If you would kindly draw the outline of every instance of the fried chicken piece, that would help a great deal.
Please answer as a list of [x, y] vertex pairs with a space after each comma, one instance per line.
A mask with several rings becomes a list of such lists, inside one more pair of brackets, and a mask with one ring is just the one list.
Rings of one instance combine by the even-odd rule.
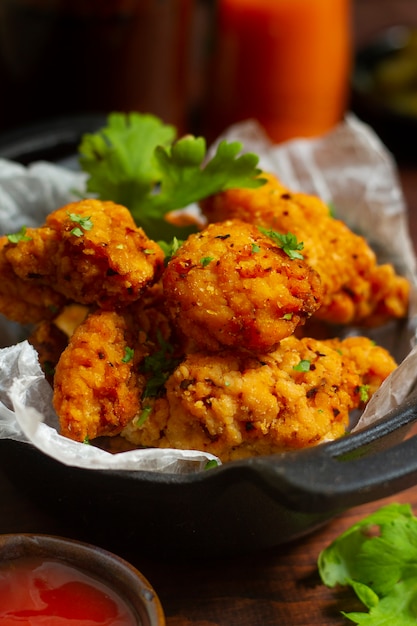
[[337, 338], [327, 339], [325, 343], [341, 354], [345, 367], [353, 366], [355, 370], [359, 375], [361, 379], [361, 397], [363, 395], [369, 399], [379, 388], [383, 382], [395, 368], [395, 361], [388, 351], [375, 344], [372, 340], [361, 336], [353, 336], [341, 340]]
[[[366, 338], [342, 341], [337, 344], [308, 338], [299, 340], [292, 336], [282, 340], [276, 351], [258, 356], [227, 350], [217, 354], [197, 353], [189, 354], [175, 370], [166, 383], [166, 397], [155, 402], [152, 412], [143, 424], [134, 419], [122, 432], [123, 436], [137, 445], [203, 450], [217, 455], [224, 461], [303, 448], [343, 436], [349, 424], [349, 412], [363, 404], [362, 385], [370, 384], [368, 391], [369, 398], [389, 373], [395, 369], [396, 364], [386, 351]], [[382, 362], [384, 366], [380, 368], [374, 364]]]
[[[163, 306], [162, 285], [157, 284], [145, 290], [143, 298], [129, 307], [113, 311], [99, 310], [92, 312], [75, 329], [70, 336], [68, 346], [60, 357], [56, 366], [54, 382], [54, 407], [59, 417], [62, 434], [78, 441], [91, 440], [101, 437], [117, 435], [125, 425], [142, 411], [142, 395], [146, 406], [147, 383], [155, 374], [142, 366], [147, 356], [152, 355], [154, 366], [157, 361], [161, 345], [171, 348], [171, 327]], [[165, 354], [161, 354], [161, 361], [167, 361]], [[155, 390], [155, 381], [151, 380], [151, 388]]]
[[[11, 320], [23, 324], [37, 324], [44, 320], [49, 320], [56, 316], [57, 312], [66, 304], [67, 299], [52, 288], [43, 286], [23, 279], [15, 273], [14, 269], [6, 257], [5, 251], [9, 249], [10, 244], [6, 235], [0, 238], [0, 313]], [[27, 260], [29, 263], [30, 253]]]
[[267, 184], [257, 189], [232, 189], [203, 200], [200, 206], [210, 222], [236, 218], [284, 233], [292, 233], [304, 244], [303, 257], [320, 275], [323, 287], [322, 303], [315, 317], [334, 324], [358, 324], [372, 326], [384, 323], [390, 319], [405, 317], [407, 313], [410, 287], [408, 280], [396, 274], [391, 264], [378, 265], [375, 255], [364, 238], [353, 233], [343, 222], [332, 217], [326, 204], [315, 196], [288, 191], [274, 175], [262, 173], [262, 178], [267, 178]]
[[169, 262], [162, 278], [167, 307], [176, 325], [194, 347], [215, 351], [224, 347], [244, 347], [251, 351], [263, 352], [273, 349], [282, 338], [288, 336], [320, 306], [321, 286], [319, 276], [303, 260], [290, 258], [281, 248], [255, 226], [238, 220], [229, 220], [221, 223], [212, 224], [203, 230], [189, 237]]
[[128, 209], [112, 202], [87, 199], [64, 206], [49, 215], [44, 226], [36, 229], [27, 229], [26, 236], [15, 244], [9, 243], [5, 246], [4, 254], [14, 273], [28, 285], [44, 286], [54, 290], [68, 300], [83, 304], [95, 304], [110, 309], [119, 306], [125, 306], [138, 299], [146, 286], [158, 279], [163, 269], [164, 253], [158, 244], [148, 238], [142, 229], [136, 226]]
[[53, 321], [43, 321], [37, 325], [28, 338], [28, 340], [38, 353], [39, 362], [47, 380], [52, 384], [54, 379], [55, 369], [62, 353], [68, 345], [68, 336], [61, 330], [57, 327]]
[[68, 342], [74, 331], [85, 319], [89, 311], [86, 306], [72, 303], [64, 307], [60, 313], [52, 320], [45, 320], [36, 325], [29, 336], [28, 340], [37, 352], [40, 364], [48, 381], [53, 385], [53, 380], [56, 366], [62, 353], [67, 346]]
[[137, 362], [142, 357], [138, 350], [130, 353], [135, 340], [129, 322], [123, 314], [113, 311], [99, 310], [90, 314], [86, 319], [74, 332], [67, 347], [61, 356], [55, 370], [53, 403], [60, 422], [61, 434], [80, 442], [104, 435], [115, 435], [138, 413], [141, 392], [140, 380], [136, 373]]

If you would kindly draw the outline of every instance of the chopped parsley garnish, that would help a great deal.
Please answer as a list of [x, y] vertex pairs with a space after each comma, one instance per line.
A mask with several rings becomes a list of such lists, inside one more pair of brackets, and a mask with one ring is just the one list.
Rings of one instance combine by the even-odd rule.
[[20, 230], [17, 233], [9, 234], [7, 236], [8, 241], [15, 244], [19, 243], [21, 241], [30, 241], [32, 238], [26, 235], [27, 230], [26, 226], [22, 226]]
[[359, 396], [361, 401], [363, 402], [367, 402], [369, 399], [369, 394], [370, 386], [368, 385], [361, 385], [359, 388]]
[[111, 200], [127, 207], [138, 225], [142, 227], [151, 239], [169, 241], [175, 236], [184, 239], [198, 228], [193, 226], [180, 227], [164, 219], [168, 213], [188, 206], [216, 193], [238, 187], [257, 188], [266, 181], [259, 177], [261, 171], [257, 166], [259, 159], [257, 155], [250, 153], [241, 154], [242, 143], [222, 141], [211, 158], [207, 158], [205, 138], [187, 135], [177, 140], [175, 127], [165, 124], [158, 118], [150, 114], [130, 113], [111, 113], [108, 117], [106, 126], [93, 134], [85, 134], [79, 146], [79, 162], [82, 170], [88, 174], [87, 191], [97, 195], [100, 199]]
[[142, 409], [139, 415], [135, 421], [135, 426], [140, 427], [145, 423], [152, 411], [152, 407], [151, 405], [147, 405], [142, 408]]
[[125, 352], [123, 357], [122, 360], [123, 363], [127, 363], [131, 361], [133, 359], [134, 355], [134, 349], [133, 349], [128, 346], [125, 347]]
[[158, 243], [162, 249], [165, 255], [165, 264], [166, 266], [171, 259], [176, 253], [185, 241], [177, 239], [177, 237], [173, 237], [170, 243], [162, 241], [158, 241]]
[[159, 397], [164, 391], [164, 385], [174, 369], [182, 360], [173, 356], [173, 347], [163, 339], [162, 335], [159, 332], [158, 336], [159, 350], [145, 357], [142, 362], [141, 371], [145, 374], [149, 374], [150, 376], [147, 381], [142, 395], [142, 399], [150, 397]]
[[287, 320], [287, 321], [292, 320], [294, 314], [291, 312], [289, 313], [287, 313], [282, 316], [282, 319]]
[[311, 362], [308, 360], [300, 360], [300, 362], [292, 368], [295, 370], [301, 372], [307, 372], [310, 370], [311, 366]]
[[75, 227], [69, 232], [74, 236], [79, 237], [83, 236], [84, 232], [82, 231], [89, 231], [93, 228], [93, 224], [90, 217], [86, 217], [73, 213], [68, 213], [69, 220], [79, 225]]
[[261, 249], [260, 246], [254, 243], [255, 244], [252, 244], [251, 252], [254, 254], [259, 253]]
[[208, 470], [219, 466], [218, 460], [212, 459], [208, 461], [207, 460], [206, 466], [205, 464], [204, 470]]
[[266, 229], [262, 227], [258, 227], [260, 231], [274, 241], [274, 243], [280, 247], [291, 259], [304, 259], [303, 255], [299, 251], [304, 248], [303, 242], [298, 242], [296, 237], [294, 234], [290, 233], [285, 234], [279, 233], [271, 229]]
[[214, 257], [206, 256], [208, 257], [204, 257], [200, 260], [200, 264], [204, 267], [208, 266], [214, 259]]
[[393, 503], [379, 509], [354, 525], [337, 538], [319, 555], [318, 564], [319, 573], [324, 584], [332, 588], [338, 585], [351, 587], [367, 611], [342, 612], [343, 615], [356, 624], [371, 626], [392, 625], [411, 626], [417, 623], [417, 518], [413, 515], [410, 505]]

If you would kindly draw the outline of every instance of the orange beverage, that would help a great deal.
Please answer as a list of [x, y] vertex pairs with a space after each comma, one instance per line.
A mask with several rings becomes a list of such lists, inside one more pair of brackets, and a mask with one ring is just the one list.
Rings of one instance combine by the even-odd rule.
[[212, 77], [207, 102], [207, 132], [212, 138], [232, 123], [249, 118], [257, 118], [274, 141], [280, 141], [299, 136], [310, 137], [324, 133], [342, 119], [348, 100], [351, 59], [350, 20], [350, 0], [218, 0], [217, 42]]

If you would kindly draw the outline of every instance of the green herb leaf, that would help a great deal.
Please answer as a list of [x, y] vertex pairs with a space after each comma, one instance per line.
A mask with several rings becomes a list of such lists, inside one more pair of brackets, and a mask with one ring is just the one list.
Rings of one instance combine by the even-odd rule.
[[274, 241], [275, 244], [282, 248], [285, 253], [292, 259], [304, 259], [303, 255], [298, 251], [304, 248], [303, 242], [298, 242], [296, 237], [293, 233], [282, 234], [270, 229], [266, 229], [262, 227], [257, 227], [260, 231]]
[[152, 407], [151, 405], [147, 405], [142, 408], [142, 410], [139, 415], [135, 421], [135, 425], [139, 428], [146, 422], [150, 415], [152, 411]]
[[309, 360], [300, 360], [300, 362], [292, 368], [295, 370], [301, 372], [307, 372], [310, 370], [311, 364]]
[[213, 459], [212, 459], [208, 461], [207, 462], [204, 468], [206, 470], [212, 469], [219, 466], [219, 462], [217, 460]]
[[126, 346], [125, 349], [125, 353], [122, 359], [122, 361], [123, 363], [127, 363], [131, 361], [133, 359], [134, 355], [134, 349], [133, 349], [128, 346]]
[[158, 243], [164, 252], [165, 256], [165, 264], [166, 266], [171, 259], [177, 252], [184, 242], [183, 240], [179, 240], [175, 237], [173, 237], [172, 241], [169, 243], [162, 241], [158, 241]]
[[164, 390], [164, 384], [181, 360], [173, 356], [173, 347], [167, 342], [163, 338], [159, 332], [158, 337], [159, 349], [152, 354], [144, 358], [141, 368], [142, 372], [150, 375], [147, 381], [142, 394], [142, 399], [160, 396]]
[[93, 228], [93, 223], [89, 217], [85, 217], [74, 213], [68, 213], [68, 216], [71, 221], [79, 225], [79, 226], [73, 228], [70, 232], [73, 236], [79, 237], [83, 236], [84, 232], [82, 231], [89, 231]]
[[204, 257], [200, 260], [200, 264], [204, 267], [208, 266], [214, 259], [214, 257], [206, 256], [208, 257]]
[[361, 401], [363, 402], [367, 402], [369, 399], [369, 394], [370, 386], [368, 385], [361, 385], [359, 389], [359, 396]]
[[205, 139], [188, 135], [176, 141], [176, 132], [173, 126], [166, 125], [158, 118], [152, 115], [133, 113], [127, 114], [113, 113], [108, 116], [107, 126], [95, 133], [84, 135], [79, 147], [79, 164], [88, 175], [87, 190], [101, 198], [119, 203], [129, 208], [137, 224], [143, 227], [148, 236], [156, 241], [162, 239], [169, 242], [174, 236], [185, 240], [189, 234], [196, 231], [197, 227], [180, 227], [167, 221], [166, 214], [177, 209], [182, 209], [212, 194], [232, 188], [241, 187], [257, 188], [266, 182], [259, 177], [258, 157], [250, 153], [239, 155], [243, 145], [237, 142], [221, 142], [212, 158], [207, 160]]
[[31, 239], [32, 238], [26, 235], [27, 230], [25, 226], [22, 226], [20, 230], [17, 233], [9, 234], [7, 236], [8, 241], [12, 243], [16, 244], [21, 241], [30, 241]]
[[417, 518], [413, 516], [411, 506], [394, 503], [381, 508], [353, 526], [340, 536], [319, 555], [318, 564], [319, 573], [324, 584], [330, 587], [341, 585], [350, 585], [369, 612], [344, 613], [353, 623], [371, 626], [398, 624], [405, 626], [417, 623]]

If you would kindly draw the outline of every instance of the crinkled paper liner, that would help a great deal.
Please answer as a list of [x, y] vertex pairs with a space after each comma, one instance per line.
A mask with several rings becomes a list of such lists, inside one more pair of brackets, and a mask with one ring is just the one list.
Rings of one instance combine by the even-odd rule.
[[[337, 217], [343, 219], [351, 228], [367, 237], [377, 253], [380, 262], [392, 262], [399, 271], [408, 277], [413, 286], [409, 321], [390, 324], [369, 334], [390, 351], [400, 364], [371, 400], [354, 429], [359, 429], [374, 422], [402, 403], [416, 383], [417, 371], [417, 350], [414, 346], [416, 299], [416, 263], [412, 244], [408, 233], [407, 212], [393, 159], [371, 129], [351, 115], [330, 133], [318, 139], [297, 140], [274, 146], [256, 122], [248, 121], [231, 127], [220, 139], [241, 141], [246, 152], [254, 152], [260, 156], [260, 167], [276, 174], [290, 189], [316, 194], [335, 208]], [[29, 442], [44, 453], [67, 465], [92, 469], [133, 470], [181, 473], [201, 471], [214, 456], [198, 451], [143, 449], [113, 454], [98, 448], [69, 440], [58, 433], [58, 420], [52, 406], [52, 391], [41, 370], [35, 351], [24, 338], [25, 329], [1, 319], [0, 327], [0, 384], [0, 438]], [[10, 161], [0, 160], [0, 234], [15, 232], [23, 226], [41, 225], [49, 212], [77, 199], [77, 192], [85, 190], [85, 174], [44, 162], [38, 162], [26, 167]], [[366, 334], [357, 329], [349, 329], [349, 333]]]

